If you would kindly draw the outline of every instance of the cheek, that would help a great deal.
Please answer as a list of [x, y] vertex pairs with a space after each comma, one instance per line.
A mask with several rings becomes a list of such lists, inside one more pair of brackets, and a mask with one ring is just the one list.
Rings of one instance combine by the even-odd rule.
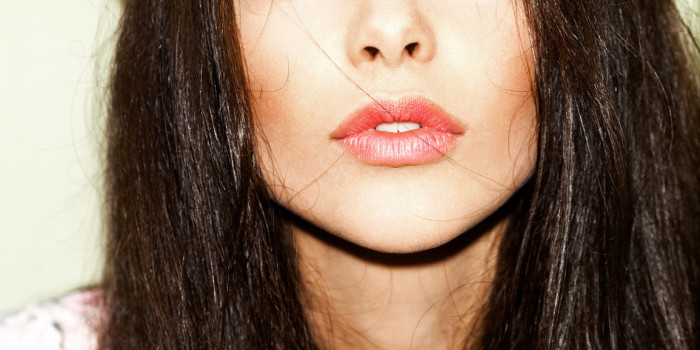
[[501, 174], [500, 178], [504, 185], [510, 187], [519, 187], [532, 173], [536, 159], [537, 143], [537, 132], [536, 111], [528, 65], [524, 65], [522, 59], [503, 63], [498, 75], [494, 74], [489, 75], [493, 80], [492, 84], [499, 83], [490, 93], [484, 89], [479, 99], [484, 102], [476, 108], [477, 112], [472, 124], [474, 132], [471, 139], [474, 148], [485, 151], [477, 156], [481, 159], [473, 161], [477, 164], [483, 164], [483, 169], [489, 174]]
[[501, 99], [498, 106], [493, 108], [494, 112], [504, 108], [503, 117], [489, 120], [479, 120], [475, 125], [475, 131], [469, 142], [471, 147], [482, 150], [471, 157], [466, 157], [465, 162], [479, 168], [482, 175], [489, 178], [498, 183], [505, 189], [515, 189], [521, 186], [532, 174], [536, 160], [537, 145], [535, 113], [535, 109], [532, 98], [524, 98], [520, 96], [515, 96], [509, 100]]
[[[245, 12], [240, 30], [245, 57], [256, 132], [257, 157], [260, 161], [262, 172], [273, 194], [281, 204], [285, 203], [333, 163], [335, 155], [326, 153], [321, 155], [314, 151], [328, 148], [329, 138], [320, 136], [328, 133], [319, 122], [335, 111], [329, 110], [327, 101], [341, 98], [336, 85], [343, 79], [329, 66], [328, 61], [308, 52], [318, 52], [318, 48], [306, 37], [300, 35], [298, 25], [278, 8], [274, 6], [263, 11]], [[313, 76], [313, 89], [307, 85]], [[333, 78], [327, 79], [317, 79], [324, 76]]]
[[537, 144], [537, 132], [536, 109], [534, 95], [534, 61], [525, 23], [520, 23], [509, 28], [505, 26], [499, 31], [501, 38], [499, 47], [493, 47], [488, 51], [493, 53], [484, 66], [485, 75], [491, 84], [493, 93], [483, 97], [485, 108], [481, 107], [481, 115], [492, 117], [480, 118], [477, 122], [482, 124], [484, 132], [480, 136], [481, 142], [485, 144], [492, 140], [501, 140], [500, 144], [495, 144], [494, 150], [497, 154], [490, 155], [491, 159], [503, 159], [505, 164], [501, 170], [505, 176], [509, 173], [506, 168], [510, 167], [511, 185], [515, 187], [522, 185], [532, 174], [536, 160]]
[[453, 63], [456, 67], [462, 67], [460, 73], [463, 82], [464, 89], [456, 89], [451, 99], [454, 105], [460, 106], [460, 113], [468, 117], [469, 131], [455, 157], [460, 163], [474, 173], [475, 180], [483, 186], [486, 191], [493, 191], [491, 195], [499, 197], [508, 196], [527, 181], [533, 172], [536, 161], [537, 147], [537, 130], [536, 109], [534, 97], [534, 63], [525, 23], [516, 23], [513, 17], [506, 17], [494, 24], [481, 26], [479, 30], [472, 30], [478, 39], [466, 41], [465, 47], [467, 57]]

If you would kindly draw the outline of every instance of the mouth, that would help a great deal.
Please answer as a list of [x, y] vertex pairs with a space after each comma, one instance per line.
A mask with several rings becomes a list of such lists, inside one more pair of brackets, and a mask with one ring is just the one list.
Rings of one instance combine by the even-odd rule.
[[330, 136], [358, 160], [371, 165], [388, 166], [395, 167], [428, 163], [444, 156], [454, 148], [456, 136], [464, 134], [464, 128], [450, 115], [426, 98], [414, 97], [397, 100], [379, 100], [365, 106], [351, 114], [348, 120], [340, 125]]

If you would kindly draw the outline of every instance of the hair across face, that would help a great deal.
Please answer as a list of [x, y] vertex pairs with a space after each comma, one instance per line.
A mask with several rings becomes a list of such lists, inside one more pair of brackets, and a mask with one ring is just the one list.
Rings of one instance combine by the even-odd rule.
[[[439, 246], [471, 228], [499, 208], [528, 180], [534, 168], [536, 148], [536, 125], [533, 95], [533, 56], [525, 20], [517, 3], [507, 0], [488, 1], [457, 0], [433, 2], [421, 1], [285, 1], [255, 0], [239, 3], [237, 17], [253, 102], [257, 148], [264, 177], [275, 200], [295, 214], [333, 234], [367, 248], [390, 252], [412, 252]], [[382, 121], [388, 127], [418, 128], [401, 135], [373, 129]], [[348, 128], [361, 135], [350, 141], [338, 135]], [[415, 124], [395, 124], [391, 122], [411, 122]]]

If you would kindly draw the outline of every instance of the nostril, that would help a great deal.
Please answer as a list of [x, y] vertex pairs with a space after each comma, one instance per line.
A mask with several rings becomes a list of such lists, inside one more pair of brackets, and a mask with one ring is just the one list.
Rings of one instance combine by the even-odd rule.
[[379, 49], [375, 47], [371, 46], [367, 46], [363, 49], [373, 58], [375, 58], [379, 52]]
[[405, 49], [409, 55], [410, 56], [412, 56], [414, 51], [416, 50], [419, 44], [418, 42], [414, 42], [405, 46]]

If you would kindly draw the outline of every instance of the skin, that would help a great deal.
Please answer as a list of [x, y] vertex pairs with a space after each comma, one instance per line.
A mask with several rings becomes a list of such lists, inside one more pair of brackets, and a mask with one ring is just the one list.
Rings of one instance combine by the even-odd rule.
[[[462, 346], [473, 330], [473, 319], [488, 291], [498, 239], [508, 215], [493, 215], [532, 175], [536, 155], [535, 107], [531, 89], [534, 69], [526, 23], [517, 5], [508, 0], [324, 0], [250, 0], [237, 2], [237, 17], [254, 107], [258, 159], [273, 198], [290, 212], [289, 221], [299, 255], [311, 321], [322, 344], [328, 348], [447, 349]], [[350, 154], [329, 135], [355, 110], [377, 99], [399, 99], [406, 96], [427, 98], [455, 117], [466, 129], [453, 150], [440, 159], [423, 164], [396, 167], [368, 165]], [[411, 53], [405, 47], [417, 43]], [[368, 47], [375, 49], [376, 55], [369, 54]]]

